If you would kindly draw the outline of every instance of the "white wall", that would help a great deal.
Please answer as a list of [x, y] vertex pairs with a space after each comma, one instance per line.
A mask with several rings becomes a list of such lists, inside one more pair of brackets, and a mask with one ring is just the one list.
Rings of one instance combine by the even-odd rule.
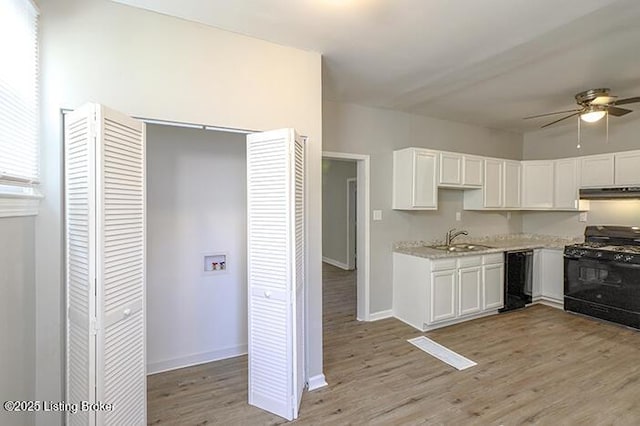
[[[36, 390], [38, 399], [59, 400], [62, 396], [63, 356], [62, 203], [62, 147], [59, 108], [73, 108], [89, 100], [103, 103], [112, 108], [137, 116], [259, 130], [286, 127], [294, 127], [309, 138], [307, 149], [307, 219], [309, 307], [309, 367], [311, 376], [322, 373], [321, 269], [321, 154], [322, 138], [321, 81], [321, 58], [319, 54], [281, 46], [179, 19], [133, 8], [104, 0], [40, 0], [41, 18], [41, 125], [42, 143], [41, 147], [43, 190], [46, 197], [36, 223], [36, 272], [37, 292], [36, 349], [37, 355]], [[39, 414], [40, 424], [60, 423], [62, 416]]]
[[[392, 187], [392, 150], [412, 146], [423, 147], [515, 159], [520, 159], [522, 152], [522, 135], [393, 111], [325, 101], [323, 105], [324, 150], [370, 155], [371, 162], [370, 205], [371, 210], [383, 210], [383, 221], [371, 221], [370, 254], [371, 272], [370, 276], [371, 312], [375, 313], [391, 309], [392, 295], [392, 246], [395, 241], [444, 239], [446, 229], [453, 227], [467, 229], [472, 237], [521, 231], [522, 226], [520, 213], [513, 213], [511, 220], [507, 220], [505, 213], [462, 211], [462, 193], [454, 190], [440, 190], [439, 210], [430, 212], [395, 211], [391, 209]], [[455, 211], [462, 212], [462, 222], [455, 222]]]
[[322, 245], [323, 257], [347, 266], [349, 262], [347, 250], [347, 179], [357, 177], [357, 162], [326, 159], [322, 159], [322, 218], [323, 224]]
[[587, 214], [587, 222], [579, 222], [579, 213], [563, 212], [527, 212], [523, 218], [523, 232], [574, 237], [583, 235], [585, 225], [609, 225], [640, 226], [640, 200], [590, 200], [590, 210]]
[[[147, 130], [147, 364], [149, 373], [210, 361], [246, 353], [247, 335], [246, 262], [246, 137], [241, 134], [149, 125]], [[225, 273], [203, 273], [203, 257], [205, 253], [227, 253], [227, 269]]]
[[577, 150], [577, 123], [554, 126], [537, 131], [526, 133], [523, 138], [523, 159], [528, 160], [562, 158], [621, 151], [640, 149], [639, 135], [640, 131], [640, 112], [636, 111], [623, 117], [610, 117], [609, 142], [606, 143], [605, 124], [604, 120], [594, 123], [582, 123], [581, 130], [581, 148]]
[[[0, 296], [0, 356], [0, 401], [35, 400], [35, 322], [34, 223], [33, 217], [0, 218], [0, 288], [3, 292]], [[33, 413], [8, 412], [0, 408], [0, 425], [30, 425], [34, 423], [35, 417]]]
[[[603, 120], [592, 124], [583, 124], [581, 149], [577, 149], [577, 124], [561, 126], [524, 134], [523, 159], [551, 159], [640, 149], [639, 135], [640, 131], [640, 119], [635, 112], [623, 117], [610, 119], [609, 143], [605, 143], [605, 124]], [[640, 225], [640, 200], [591, 200], [590, 209], [587, 215], [587, 222], [580, 222], [578, 213], [562, 212], [529, 212], [523, 215], [523, 231], [528, 232], [554, 235], [573, 236], [583, 235], [585, 225], [620, 225], [635, 226]]]

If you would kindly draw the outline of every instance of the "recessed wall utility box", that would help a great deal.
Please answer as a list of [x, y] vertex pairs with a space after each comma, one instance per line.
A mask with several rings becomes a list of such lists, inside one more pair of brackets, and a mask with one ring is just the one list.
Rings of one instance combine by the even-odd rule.
[[227, 255], [224, 253], [220, 253], [216, 254], [205, 254], [203, 257], [203, 272], [208, 274], [211, 273], [221, 273], [226, 272], [228, 267], [227, 260]]

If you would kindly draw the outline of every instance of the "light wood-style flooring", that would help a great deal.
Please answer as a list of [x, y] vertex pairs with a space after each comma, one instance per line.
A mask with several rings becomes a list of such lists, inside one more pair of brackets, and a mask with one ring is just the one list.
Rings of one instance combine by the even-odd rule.
[[[415, 424], [446, 425], [511, 425], [528, 424], [553, 425], [640, 425], [640, 333], [626, 328], [566, 313], [556, 309], [539, 305], [522, 310], [484, 318], [426, 333], [428, 337], [477, 362], [478, 366], [458, 371], [412, 346], [405, 340], [423, 334], [397, 320], [389, 319], [363, 324], [355, 319], [355, 274], [324, 264], [324, 370], [329, 387], [305, 394], [296, 424], [331, 425], [358, 424], [393, 425]], [[253, 425], [282, 424], [286, 421], [247, 405], [247, 362], [245, 356], [150, 376], [148, 380], [148, 419], [150, 424], [184, 425]]]

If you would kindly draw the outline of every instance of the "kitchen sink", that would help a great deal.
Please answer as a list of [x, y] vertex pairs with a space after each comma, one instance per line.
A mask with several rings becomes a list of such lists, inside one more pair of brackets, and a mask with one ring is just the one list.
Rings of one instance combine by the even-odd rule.
[[446, 251], [451, 252], [462, 252], [479, 251], [489, 249], [494, 247], [478, 244], [456, 244], [452, 245], [444, 245], [426, 246], [426, 247], [438, 250]]

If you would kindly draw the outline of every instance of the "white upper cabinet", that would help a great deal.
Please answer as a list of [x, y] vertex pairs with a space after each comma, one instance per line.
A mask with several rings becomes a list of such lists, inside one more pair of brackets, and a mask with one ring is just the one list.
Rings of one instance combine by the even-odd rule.
[[439, 174], [438, 185], [444, 187], [463, 188], [472, 187], [481, 187], [483, 180], [483, 158], [479, 157], [465, 155], [457, 153], [441, 152], [439, 158]]
[[597, 155], [581, 157], [580, 159], [580, 187], [601, 187], [614, 185], [614, 154], [605, 154], [603, 155]]
[[502, 207], [503, 201], [503, 171], [504, 163], [502, 160], [490, 159], [485, 159], [485, 170], [484, 203], [484, 207], [491, 208], [497, 208]]
[[404, 210], [437, 210], [437, 185], [439, 152], [415, 148], [407, 148], [402, 150], [394, 151], [393, 156], [393, 209]]
[[630, 151], [626, 152], [617, 153], [614, 155], [615, 169], [615, 177], [614, 179], [615, 185], [631, 185], [636, 186], [640, 185], [640, 151]]
[[548, 209], [553, 208], [554, 198], [554, 162], [549, 160], [542, 161], [522, 161], [523, 197], [522, 207], [532, 209]]
[[437, 210], [438, 187], [464, 189], [464, 210], [551, 210], [584, 211], [589, 209], [589, 201], [579, 199], [579, 188], [592, 188], [622, 186], [640, 186], [640, 150], [553, 160], [518, 161], [417, 148], [407, 148], [393, 152], [393, 208], [400, 210]]
[[462, 185], [463, 179], [463, 156], [459, 154], [442, 152], [440, 155], [440, 162], [439, 185], [444, 186], [450, 185], [454, 186], [458, 186]]
[[505, 180], [504, 171], [505, 161], [500, 159], [486, 158], [483, 161], [483, 179], [484, 183], [480, 189], [474, 190], [466, 190], [464, 193], [464, 209], [473, 210], [504, 208], [504, 186]]
[[484, 159], [480, 157], [470, 156], [463, 156], [463, 185], [469, 187], [475, 186], [480, 187], [483, 183]]
[[554, 161], [554, 200], [553, 205], [555, 209], [564, 210], [573, 210], [578, 209], [579, 204], [578, 195], [578, 186], [577, 159], [573, 158]]
[[521, 207], [521, 163], [518, 161], [504, 161], [504, 208], [517, 208]]

